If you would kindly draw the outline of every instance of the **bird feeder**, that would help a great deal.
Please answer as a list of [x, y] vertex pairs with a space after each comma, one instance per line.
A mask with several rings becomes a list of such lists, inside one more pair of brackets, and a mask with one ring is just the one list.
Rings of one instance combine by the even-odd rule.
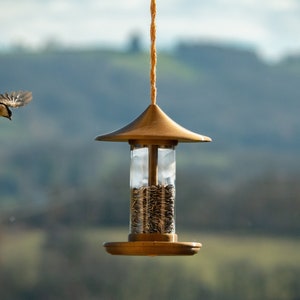
[[130, 146], [131, 156], [130, 179], [130, 228], [127, 242], [108, 242], [104, 244], [108, 253], [119, 255], [146, 255], [150, 256], [163, 255], [194, 255], [201, 249], [201, 243], [191, 242], [179, 242], [175, 227], [175, 185], [176, 171], [175, 148], [179, 142], [208, 142], [212, 140], [208, 137], [198, 134], [188, 130], [178, 124], [165, 114], [156, 103], [155, 72], [156, 58], [153, 36], [155, 32], [153, 29], [156, 9], [155, 0], [151, 0], [151, 7], [152, 17], [151, 36], [152, 40], [151, 63], [151, 103], [142, 114], [129, 124], [122, 128], [113, 132], [96, 137], [96, 141], [123, 142], [128, 142]]
[[131, 150], [130, 187], [131, 194], [130, 205], [130, 232], [128, 238], [128, 242], [113, 242], [105, 243], [106, 250], [112, 254], [135, 255], [192, 255], [198, 252], [201, 247], [201, 243], [196, 243], [178, 242], [178, 238], [175, 230], [175, 183], [176, 171], [175, 146], [180, 142], [208, 142], [212, 140], [208, 137], [197, 134], [186, 129], [175, 122], [162, 111], [159, 106], [155, 104], [151, 104], [138, 118], [126, 126], [114, 132], [96, 137], [96, 140], [100, 141], [121, 142], [129, 142]]

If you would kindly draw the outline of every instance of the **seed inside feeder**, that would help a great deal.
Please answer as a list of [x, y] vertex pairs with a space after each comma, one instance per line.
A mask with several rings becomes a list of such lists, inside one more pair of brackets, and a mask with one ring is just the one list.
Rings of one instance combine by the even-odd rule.
[[175, 224], [174, 220], [175, 216], [175, 186], [170, 184], [165, 186], [161, 185], [155, 185], [131, 189], [131, 221], [130, 219], [131, 233], [136, 234], [146, 234], [153, 233], [168, 234], [175, 233]]

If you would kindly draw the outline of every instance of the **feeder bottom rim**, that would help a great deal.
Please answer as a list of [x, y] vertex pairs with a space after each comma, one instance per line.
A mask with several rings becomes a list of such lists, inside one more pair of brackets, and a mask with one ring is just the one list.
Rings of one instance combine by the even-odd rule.
[[155, 241], [130, 241], [128, 242], [107, 242], [103, 244], [107, 252], [113, 255], [119, 255], [152, 256], [165, 256], [188, 255], [193, 255], [199, 252], [199, 251], [203, 244], [196, 242], [177, 242]]

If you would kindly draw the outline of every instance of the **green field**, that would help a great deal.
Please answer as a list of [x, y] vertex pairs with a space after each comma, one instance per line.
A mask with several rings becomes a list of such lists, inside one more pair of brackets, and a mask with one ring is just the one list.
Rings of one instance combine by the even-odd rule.
[[[66, 292], [75, 282], [79, 282], [80, 290], [73, 299], [94, 299], [86, 289], [91, 288], [94, 294], [104, 299], [150, 299], [155, 295], [170, 300], [172, 295], [176, 293], [175, 299], [196, 299], [200, 295], [206, 295], [206, 299], [241, 299], [244, 292], [248, 294], [243, 299], [296, 299], [299, 295], [298, 283], [300, 271], [300, 240], [291, 238], [263, 236], [235, 235], [228, 233], [179, 233], [179, 241], [195, 241], [200, 242], [204, 245], [197, 255], [190, 257], [139, 257], [113, 256], [106, 253], [101, 244], [106, 241], [124, 241], [128, 238], [126, 229], [105, 229], [93, 228], [74, 231], [59, 230], [54, 233], [55, 238], [48, 238], [53, 235], [41, 230], [2, 230], [0, 252], [1, 271], [5, 274], [0, 274], [0, 285], [2, 293], [7, 287], [6, 280], [10, 283], [14, 292], [19, 291], [18, 295], [6, 293], [8, 299], [29, 299], [22, 295], [34, 295], [38, 292], [43, 293], [40, 288], [61, 291], [46, 299], [69, 299]], [[96, 280], [97, 293], [90, 284]], [[63, 281], [64, 285], [59, 284]]]

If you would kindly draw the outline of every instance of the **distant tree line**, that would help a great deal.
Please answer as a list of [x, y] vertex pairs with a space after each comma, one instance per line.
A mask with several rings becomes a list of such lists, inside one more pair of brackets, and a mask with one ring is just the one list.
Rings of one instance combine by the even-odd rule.
[[[179, 228], [198, 230], [225, 230], [242, 231], [255, 233], [262, 232], [276, 234], [285, 234], [298, 235], [300, 231], [300, 198], [299, 175], [284, 177], [273, 174], [265, 174], [245, 182], [240, 183], [233, 187], [227, 188], [218, 187], [211, 179], [190, 174], [185, 180], [181, 178], [176, 197], [177, 222]], [[52, 224], [71, 226], [128, 226], [129, 218], [129, 205], [130, 199], [128, 183], [124, 178], [128, 178], [126, 168], [117, 171], [108, 178], [98, 184], [88, 188], [65, 188], [57, 186], [50, 194], [48, 201], [43, 204], [31, 206], [22, 206], [6, 215], [2, 214], [1, 219], [4, 224], [9, 222], [9, 216], [14, 214], [16, 221], [35, 227], [47, 227]]]

